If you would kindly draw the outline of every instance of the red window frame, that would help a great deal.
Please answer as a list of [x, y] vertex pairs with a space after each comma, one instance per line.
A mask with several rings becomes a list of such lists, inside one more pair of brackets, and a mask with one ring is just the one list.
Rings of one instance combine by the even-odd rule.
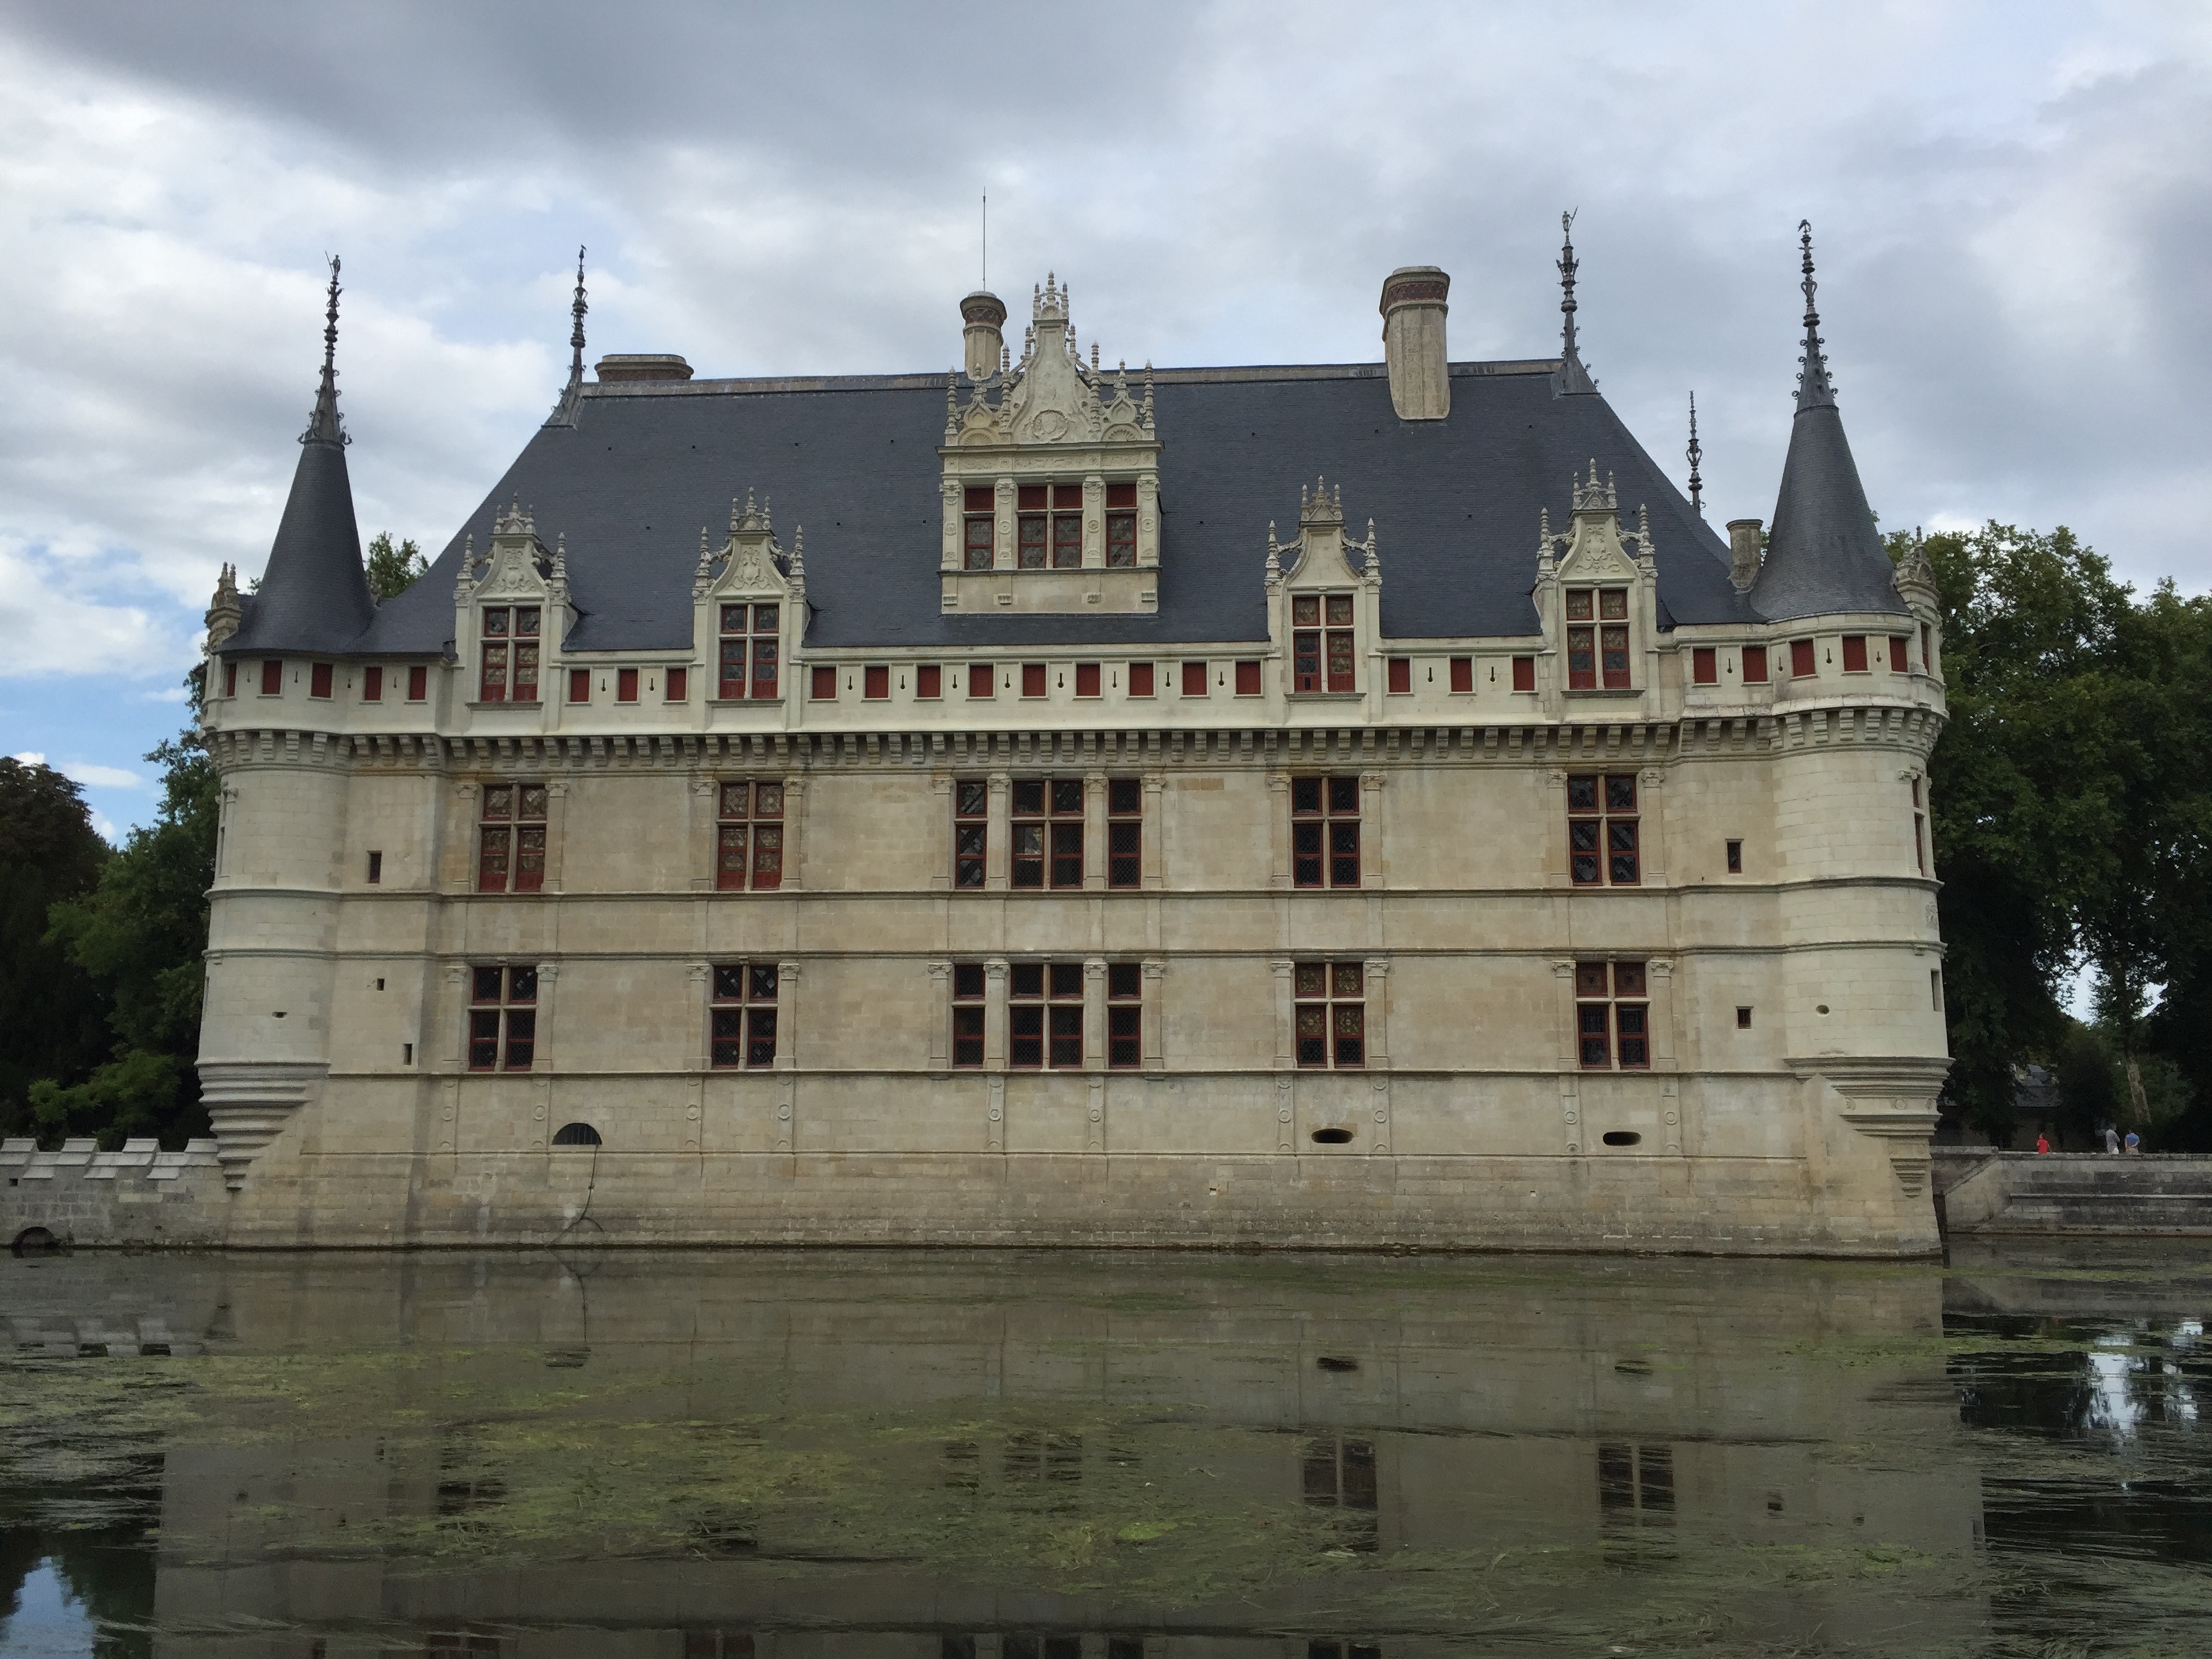
[[987, 975], [984, 965], [979, 963], [954, 963], [951, 969], [951, 1064], [957, 1069], [981, 1068], [985, 1060]]
[[1768, 648], [1762, 645], [1747, 645], [1741, 647], [1742, 679], [1745, 684], [1766, 684], [1769, 679]]
[[868, 665], [863, 668], [863, 700], [887, 700], [890, 696], [890, 672], [888, 665]]
[[1101, 678], [1100, 665], [1095, 662], [1077, 664], [1075, 695], [1079, 698], [1096, 698], [1101, 696]]
[[670, 666], [664, 670], [664, 687], [665, 701], [671, 702], [684, 702], [688, 701], [688, 668], [684, 666]]
[[484, 782], [481, 787], [477, 890], [483, 893], [532, 893], [543, 890], [547, 848], [548, 789], [544, 783], [498, 781]]
[[1364, 976], [1363, 964], [1356, 961], [1315, 961], [1293, 963], [1294, 1053], [1297, 1066], [1302, 1069], [1364, 1069]]
[[1083, 1065], [1084, 967], [1076, 962], [1030, 962], [1011, 963], [1007, 974], [1007, 1066], [1012, 1070], [1080, 1070]]
[[1910, 673], [1909, 636], [1888, 636], [1889, 665], [1893, 672]]
[[1812, 678], [1817, 674], [1814, 646], [1814, 641], [1810, 639], [1800, 639], [1790, 641], [1790, 670], [1792, 678]]
[[1137, 542], [1136, 486], [1134, 483], [1115, 483], [1106, 485], [1105, 562], [1109, 568], [1134, 568], [1137, 563]]
[[720, 606], [720, 647], [717, 695], [720, 700], [780, 700], [780, 606], [776, 604], [731, 603]]
[[468, 1042], [468, 1069], [472, 1072], [528, 1072], [533, 1068], [538, 975], [537, 965], [479, 964], [472, 966]]
[[988, 784], [985, 779], [957, 779], [953, 783], [953, 884], [956, 890], [982, 892], [986, 887], [988, 863]]
[[1115, 890], [1135, 890], [1142, 886], [1142, 836], [1143, 783], [1139, 777], [1112, 777], [1107, 781], [1107, 885]]
[[811, 670], [810, 684], [810, 698], [814, 701], [835, 701], [838, 694], [837, 671], [833, 665], [817, 665]]
[[1449, 659], [1449, 690], [1455, 694], [1467, 694], [1474, 692], [1474, 662], [1472, 657], [1454, 657]]
[[1516, 693], [1533, 692], [1536, 690], [1535, 675], [1535, 659], [1533, 655], [1516, 655], [1511, 659], [1512, 689]]
[[993, 568], [995, 557], [995, 503], [994, 489], [988, 486], [971, 486], [965, 489], [963, 499], [963, 569], [985, 571]]
[[778, 969], [774, 963], [738, 963], [714, 965], [711, 971], [709, 1042], [710, 1066], [716, 1069], [765, 1069], [774, 1066], [776, 1053]]
[[238, 665], [234, 659], [228, 659], [224, 665], [223, 696], [234, 697], [236, 694]]
[[1410, 695], [1412, 690], [1410, 659], [1403, 657], [1387, 658], [1387, 693], [1390, 695]]
[[1644, 962], [1577, 961], [1576, 967], [1577, 1064], [1584, 1070], [1648, 1070], [1650, 1065], [1648, 975]]
[[1110, 1070], [1134, 1070], [1142, 1066], [1142, 966], [1137, 963], [1109, 963], [1106, 974], [1107, 1065]]
[[1290, 786], [1294, 887], [1301, 889], [1352, 889], [1360, 886], [1361, 841], [1359, 778], [1355, 775], [1307, 775], [1292, 776]]
[[635, 668], [618, 668], [617, 672], [617, 700], [618, 703], [635, 703], [639, 699], [639, 671]]
[[772, 890], [780, 888], [785, 842], [785, 788], [781, 780], [732, 780], [720, 782], [718, 787], [716, 886], [720, 891]]
[[1237, 696], [1255, 697], [1261, 695], [1261, 664], [1257, 660], [1237, 660], [1235, 665], [1235, 692]]
[[1078, 484], [1056, 484], [1052, 487], [1053, 501], [1051, 563], [1054, 569], [1080, 569], [1083, 561], [1084, 486]]
[[333, 665], [326, 662], [310, 663], [310, 697], [326, 700], [331, 698], [334, 678]]
[[995, 668], [990, 664], [975, 663], [968, 666], [968, 695], [970, 700], [987, 700], [995, 696]]
[[283, 661], [280, 659], [263, 659], [261, 672], [261, 694], [266, 696], [282, 695]]
[[1640, 818], [1638, 778], [1632, 774], [1571, 774], [1566, 780], [1570, 872], [1571, 884], [1581, 887], [1640, 884]]
[[1698, 685], [1710, 685], [1717, 684], [1717, 653], [1716, 647], [1692, 647], [1692, 684]]
[[1841, 637], [1842, 662], [1843, 671], [1847, 673], [1870, 672], [1866, 635], [1847, 635]]
[[591, 671], [585, 669], [571, 669], [568, 675], [568, 702], [572, 704], [586, 704], [591, 700]]
[[381, 665], [369, 665], [363, 669], [362, 697], [363, 702], [381, 702], [383, 671]]
[[1155, 664], [1147, 662], [1131, 662], [1127, 666], [1128, 682], [1128, 695], [1133, 697], [1152, 697], [1155, 696]]
[[918, 665], [915, 671], [915, 694], [917, 700], [939, 700], [942, 694], [942, 666], [935, 664]]
[[1047, 665], [1041, 663], [1024, 663], [1020, 670], [1021, 696], [1024, 698], [1044, 698], [1048, 694], [1048, 676]]
[[422, 702], [427, 700], [427, 665], [418, 665], [410, 666], [408, 671], [407, 702]]
[[1081, 778], [1016, 778], [1009, 787], [1010, 856], [1010, 886], [1017, 890], [1075, 890], [1083, 887], [1085, 871], [1085, 784]]
[[1181, 665], [1181, 695], [1188, 697], [1203, 697], [1208, 695], [1208, 665], [1203, 661], [1185, 661]]
[[480, 612], [479, 701], [485, 703], [508, 702], [535, 704], [538, 700], [541, 608], [534, 605], [484, 606]]

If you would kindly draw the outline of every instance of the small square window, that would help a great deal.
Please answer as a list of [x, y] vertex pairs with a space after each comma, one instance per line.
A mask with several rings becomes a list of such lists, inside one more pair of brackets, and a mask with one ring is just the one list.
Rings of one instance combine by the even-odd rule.
[[1183, 662], [1181, 668], [1181, 690], [1183, 696], [1202, 697], [1207, 695], [1207, 665], [1204, 662]]
[[1534, 657], [1528, 655], [1518, 655], [1512, 658], [1512, 688], [1515, 692], [1533, 692], [1536, 690], [1535, 665]]
[[1411, 693], [1411, 666], [1409, 659], [1402, 657], [1391, 657], [1387, 661], [1387, 687], [1389, 694], [1405, 695]]
[[1793, 678], [1813, 678], [1816, 673], [1814, 642], [1808, 638], [1790, 641], [1790, 672]]
[[915, 671], [915, 695], [918, 700], [937, 700], [941, 697], [942, 670], [940, 665], [929, 664], [919, 665]]
[[890, 696], [890, 670], [888, 665], [869, 665], [863, 669], [863, 695], [865, 700], [887, 700]]
[[1741, 651], [1742, 679], [1745, 684], [1766, 684], [1769, 678], [1768, 653], [1765, 646], [1744, 646]]
[[573, 704], [588, 703], [591, 696], [591, 671], [581, 669], [573, 669], [568, 673], [568, 702]]
[[311, 663], [310, 679], [310, 696], [319, 699], [328, 699], [332, 696], [333, 678], [333, 665], [325, 662]]
[[835, 700], [837, 695], [837, 670], [832, 665], [817, 665], [812, 668], [811, 675], [811, 696], [813, 700]]
[[1843, 667], [1844, 672], [1869, 672], [1866, 636], [1847, 635], [1841, 637]]
[[617, 695], [618, 702], [633, 703], [638, 700], [638, 671], [634, 668], [617, 669]]
[[428, 670], [426, 665], [412, 665], [408, 670], [407, 701], [422, 702], [427, 700], [427, 684]]
[[1735, 1022], [1738, 1029], [1750, 1029], [1753, 1024], [1753, 1007], [1747, 1006], [1738, 1006], [1735, 1010]]
[[1726, 869], [1730, 873], [1741, 873], [1742, 869], [1742, 843], [1741, 840], [1731, 839], [1725, 842]]
[[378, 702], [381, 700], [383, 672], [380, 666], [372, 665], [363, 669], [363, 702]]
[[983, 700], [994, 698], [995, 690], [995, 670], [990, 664], [969, 664], [968, 670], [968, 696], [972, 700]]
[[1452, 693], [1472, 693], [1474, 690], [1473, 659], [1467, 657], [1454, 657], [1449, 659], [1449, 687]]
[[1079, 698], [1096, 698], [1101, 695], [1101, 680], [1100, 665], [1096, 662], [1076, 664], [1076, 696]]
[[280, 696], [283, 689], [283, 659], [264, 659], [261, 665], [260, 689], [263, 696]]
[[370, 884], [380, 884], [383, 855], [380, 850], [370, 850], [367, 855], [366, 882]]
[[1698, 685], [1711, 685], [1717, 683], [1717, 653], [1715, 647], [1699, 647], [1692, 649], [1692, 684]]
[[1155, 681], [1154, 665], [1150, 662], [1133, 662], [1128, 666], [1128, 694], [1133, 697], [1152, 697], [1155, 694]]
[[1048, 677], [1047, 665], [1041, 663], [1028, 663], [1021, 665], [1021, 695], [1025, 698], [1042, 698], [1048, 695]]
[[1888, 640], [1889, 665], [1893, 672], [1905, 673], [1910, 672], [1909, 636], [1890, 636]]
[[1261, 664], [1255, 660], [1243, 660], [1236, 663], [1236, 695], [1239, 696], [1257, 696], [1261, 695]]
[[682, 702], [688, 700], [688, 668], [681, 666], [674, 666], [665, 669], [664, 677], [665, 702]]
[[224, 665], [224, 696], [232, 697], [236, 696], [237, 677], [237, 663], [234, 660], [228, 660]]

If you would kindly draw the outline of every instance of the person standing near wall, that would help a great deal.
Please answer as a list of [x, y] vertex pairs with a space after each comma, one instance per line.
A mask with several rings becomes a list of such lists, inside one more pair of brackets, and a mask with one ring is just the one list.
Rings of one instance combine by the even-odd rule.
[[2107, 1123], [2103, 1131], [2107, 1153], [2111, 1155], [2117, 1155], [2120, 1153], [2121, 1148], [2118, 1133], [2115, 1127]]

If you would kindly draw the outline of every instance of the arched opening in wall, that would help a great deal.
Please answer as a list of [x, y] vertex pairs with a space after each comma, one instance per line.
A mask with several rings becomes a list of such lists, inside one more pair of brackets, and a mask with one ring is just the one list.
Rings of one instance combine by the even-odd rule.
[[1640, 1133], [1627, 1131], [1613, 1131], [1605, 1133], [1601, 1138], [1603, 1144], [1609, 1146], [1622, 1147], [1631, 1147], [1639, 1145], [1642, 1138]]
[[602, 1137], [593, 1127], [584, 1122], [571, 1122], [562, 1127], [552, 1137], [551, 1145], [555, 1146], [595, 1147], [602, 1145]]
[[41, 1226], [33, 1226], [22, 1230], [11, 1243], [10, 1254], [16, 1256], [56, 1253], [61, 1249], [60, 1241], [48, 1230]]
[[1311, 1139], [1315, 1143], [1324, 1145], [1348, 1145], [1353, 1139], [1353, 1133], [1348, 1128], [1338, 1127], [1318, 1128], [1312, 1133]]

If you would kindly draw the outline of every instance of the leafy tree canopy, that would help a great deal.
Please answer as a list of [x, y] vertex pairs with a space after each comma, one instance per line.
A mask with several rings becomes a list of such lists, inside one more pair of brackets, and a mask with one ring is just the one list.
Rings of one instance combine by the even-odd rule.
[[428, 563], [415, 541], [406, 538], [395, 545], [390, 532], [380, 532], [368, 544], [364, 562], [368, 587], [380, 604], [401, 593], [428, 570]]

